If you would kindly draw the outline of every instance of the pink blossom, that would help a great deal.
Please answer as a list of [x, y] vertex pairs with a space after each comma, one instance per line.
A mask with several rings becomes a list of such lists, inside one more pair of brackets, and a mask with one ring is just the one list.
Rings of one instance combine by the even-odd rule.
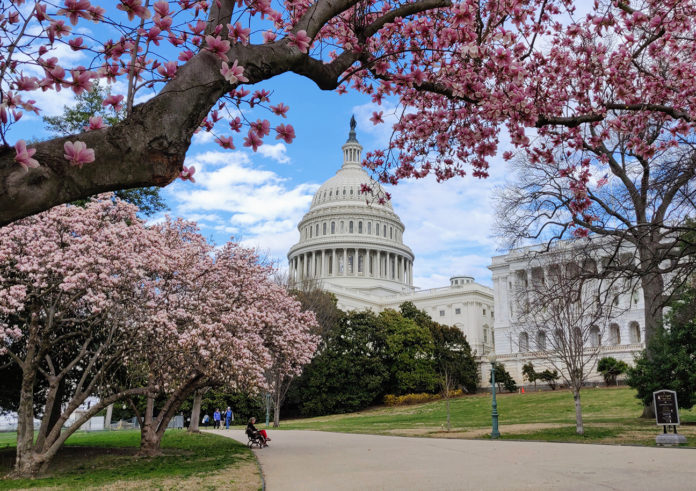
[[236, 43], [238, 39], [243, 45], [247, 45], [249, 41], [250, 29], [248, 28], [243, 28], [239, 22], [238, 22], [233, 25], [229, 24], [227, 26], [229, 33], [229, 38], [233, 40]]
[[288, 37], [290, 38], [289, 45], [297, 47], [302, 53], [307, 53], [311, 42], [311, 38], [307, 34], [305, 30], [301, 30], [296, 33], [290, 33]]
[[284, 118], [286, 118], [286, 114], [289, 109], [289, 106], [285, 105], [282, 102], [275, 106], [270, 106], [271, 111], [275, 114]]
[[376, 125], [385, 121], [382, 119], [383, 111], [378, 112], [380, 113], [374, 112], [371, 118], [369, 119], [374, 123], [372, 124]]
[[288, 144], [292, 143], [295, 137], [295, 132], [293, 127], [290, 125], [279, 124], [275, 129], [276, 133], [277, 131], [276, 139], [280, 139], [284, 140]]
[[238, 60], [235, 60], [232, 66], [228, 66], [227, 62], [223, 62], [220, 72], [227, 81], [231, 84], [235, 84], [239, 82], [248, 82], [248, 79], [243, 75], [244, 67], [238, 66]]
[[255, 122], [249, 124], [255, 133], [256, 132], [259, 137], [262, 137], [270, 134], [270, 122], [267, 120], [258, 120]]
[[230, 137], [218, 136], [216, 140], [218, 144], [222, 147], [226, 149], [235, 149], [235, 146], [234, 146], [232, 137]]
[[252, 130], [249, 130], [247, 137], [244, 138], [244, 143], [243, 143], [245, 147], [251, 147], [255, 153], [260, 145], [261, 146], [263, 143], [262, 139]]
[[103, 120], [102, 116], [93, 116], [89, 118], [89, 125], [85, 127], [85, 130], [89, 131], [101, 129], [106, 127], [103, 121]]
[[215, 37], [208, 35], [205, 37], [206, 43], [206, 49], [214, 54], [219, 58], [225, 62], [229, 61], [226, 53], [230, 50], [230, 42], [227, 40], [222, 40], [219, 36]]
[[129, 21], [132, 21], [136, 15], [137, 16], [144, 20], [149, 18], [151, 14], [150, 10], [142, 5], [142, 0], [120, 0], [120, 2], [117, 6], [117, 9], [121, 10], [127, 13]]
[[194, 183], [196, 182], [193, 176], [194, 175], [196, 171], [194, 166], [187, 167], [184, 165], [179, 175], [180, 179], [185, 180], [183, 181], [188, 180]]
[[263, 38], [263, 42], [267, 44], [275, 41], [277, 36], [274, 32], [270, 31], [264, 31], [262, 35]]
[[95, 154], [93, 149], [88, 149], [85, 143], [80, 141], [71, 142], [67, 140], [64, 145], [64, 152], [65, 150], [64, 158], [68, 160], [71, 165], [81, 167], [86, 163], [92, 163], [95, 159]]
[[88, 0], [65, 0], [65, 8], [59, 9], [57, 12], [58, 15], [65, 15], [69, 18], [72, 25], [76, 25], [80, 17], [88, 20], [92, 18], [91, 14], [88, 10], [91, 5]]
[[175, 61], [169, 61], [158, 67], [158, 71], [163, 77], [168, 78], [173, 78], [177, 72], [178, 66]]
[[20, 140], [16, 142], [14, 147], [16, 151], [16, 155], [14, 160], [23, 167], [26, 172], [30, 168], [34, 168], [39, 167], [39, 162], [31, 157], [36, 153], [36, 149], [27, 149], [26, 144], [24, 140]]
[[121, 103], [125, 97], [122, 95], [108, 95], [102, 103], [103, 107], [111, 106], [116, 111], [120, 111], [122, 107]]

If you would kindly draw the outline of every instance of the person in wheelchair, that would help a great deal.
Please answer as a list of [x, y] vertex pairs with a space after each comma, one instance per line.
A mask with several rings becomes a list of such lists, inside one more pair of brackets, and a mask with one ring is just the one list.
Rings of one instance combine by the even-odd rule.
[[272, 440], [268, 436], [265, 430], [258, 430], [254, 424], [256, 421], [255, 417], [251, 417], [248, 422], [246, 433], [249, 439], [249, 445], [256, 443], [261, 447], [266, 447], [268, 446], [267, 442]]

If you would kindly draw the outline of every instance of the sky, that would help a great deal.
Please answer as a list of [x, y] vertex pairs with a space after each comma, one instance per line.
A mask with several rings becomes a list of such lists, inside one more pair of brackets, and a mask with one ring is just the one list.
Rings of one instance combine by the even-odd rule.
[[[294, 74], [285, 74], [251, 88], [271, 90], [271, 104], [282, 102], [290, 107], [286, 120], [270, 117], [272, 127], [281, 122], [293, 124], [297, 137], [290, 145], [268, 137], [256, 153], [241, 145], [241, 135], [235, 137], [236, 150], [225, 150], [215, 143], [211, 133], [200, 133], [194, 136], [184, 165], [196, 167], [195, 183], [178, 180], [161, 191], [171, 215], [197, 221], [203, 234], [218, 245], [232, 238], [257, 249], [277, 263], [280, 269], [287, 269], [286, 251], [300, 239], [297, 224], [308, 209], [314, 193], [321, 184], [335, 174], [342, 164], [341, 146], [347, 139], [351, 114], [357, 119], [357, 136], [365, 151], [386, 147], [394, 119], [389, 117], [395, 102], [386, 99], [380, 107], [367, 97], [353, 92], [341, 96], [334, 91], [322, 91], [310, 81]], [[384, 187], [391, 193], [393, 207], [405, 225], [404, 242], [414, 251], [414, 285], [424, 289], [448, 285], [451, 275], [469, 275], [485, 285], [491, 285], [489, 266], [492, 256], [501, 252], [492, 233], [494, 214], [491, 200], [492, 190], [505, 182], [507, 164], [499, 157], [494, 159], [487, 180], [468, 176], [441, 183], [429, 178]], [[63, 90], [59, 93], [34, 91], [31, 96], [42, 110], [42, 116], [61, 115], [64, 107], [74, 104], [72, 91]], [[53, 136], [44, 129], [40, 116], [26, 114], [9, 135], [12, 143], [18, 139], [39, 140]], [[85, 63], [81, 53], [72, 51], [63, 44], [46, 56], [57, 56], [65, 66]], [[383, 111], [386, 123], [375, 126], [369, 119], [374, 111]], [[123, 82], [117, 82], [110, 87], [111, 93], [126, 93]], [[136, 102], [146, 101], [152, 95], [147, 93], [137, 97]], [[85, 36], [93, 35], [88, 24], [83, 28]], [[500, 155], [507, 147], [501, 144]]]

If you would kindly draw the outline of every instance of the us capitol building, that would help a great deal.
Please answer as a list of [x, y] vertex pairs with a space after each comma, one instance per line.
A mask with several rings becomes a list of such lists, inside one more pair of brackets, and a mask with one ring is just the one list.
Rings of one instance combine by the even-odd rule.
[[325, 182], [314, 195], [310, 208], [298, 225], [300, 240], [288, 252], [290, 284], [301, 284], [306, 281], [315, 281], [325, 290], [335, 294], [338, 300], [338, 307], [344, 310], [371, 310], [377, 313], [388, 308], [397, 310], [403, 302], [409, 301], [428, 313], [435, 322], [458, 327], [465, 333], [473, 351], [480, 355], [494, 350], [493, 326], [494, 322], [493, 290], [477, 283], [469, 276], [452, 276], [449, 286], [426, 290], [419, 290], [413, 286], [413, 266], [415, 258], [413, 252], [403, 241], [404, 226], [389, 201], [368, 203], [360, 188], [366, 184], [383, 196], [384, 190], [361, 166], [363, 147], [357, 142], [354, 119], [352, 119], [349, 137], [343, 147], [343, 163], [336, 175]]

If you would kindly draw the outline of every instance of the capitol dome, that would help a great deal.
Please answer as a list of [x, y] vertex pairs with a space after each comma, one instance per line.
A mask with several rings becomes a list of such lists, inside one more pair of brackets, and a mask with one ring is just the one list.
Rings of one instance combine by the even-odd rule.
[[376, 201], [368, 202], [368, 198], [361, 191], [362, 185], [368, 185], [382, 196], [384, 191], [379, 183], [375, 182], [361, 166], [362, 147], [356, 139], [354, 118], [352, 119], [349, 137], [343, 147], [343, 163], [336, 175], [325, 182], [315, 193], [310, 208], [298, 225], [300, 236], [299, 242], [292, 247], [288, 254], [290, 283], [301, 283], [308, 280], [317, 280], [328, 290], [344, 288], [381, 295], [387, 295], [413, 291], [412, 268], [414, 256], [410, 248], [403, 244], [404, 226], [389, 201], [381, 204]]

